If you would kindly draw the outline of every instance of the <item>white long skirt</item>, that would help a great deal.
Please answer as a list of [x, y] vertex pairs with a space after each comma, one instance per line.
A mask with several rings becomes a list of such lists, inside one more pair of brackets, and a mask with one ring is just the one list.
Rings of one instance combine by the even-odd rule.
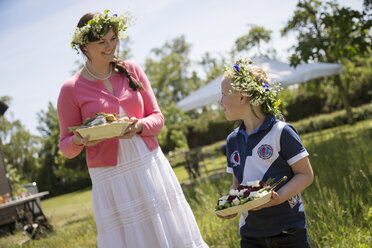
[[93, 208], [98, 233], [97, 242], [99, 248], [111, 248], [118, 247], [137, 248], [198, 247], [208, 247], [203, 240], [191, 209], [185, 198], [179, 183], [168, 161], [159, 147], [151, 152], [142, 139], [137, 135], [132, 138], [119, 140], [118, 166], [110, 167], [89, 168], [89, 172], [92, 180]]

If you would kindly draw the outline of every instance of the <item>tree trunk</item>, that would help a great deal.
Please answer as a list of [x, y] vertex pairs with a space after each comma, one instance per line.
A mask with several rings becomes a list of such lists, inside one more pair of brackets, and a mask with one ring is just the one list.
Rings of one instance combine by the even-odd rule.
[[335, 83], [339, 90], [340, 95], [343, 101], [344, 107], [345, 107], [347, 116], [348, 124], [351, 125], [355, 124], [355, 121], [352, 115], [352, 112], [348, 97], [347, 93], [346, 93], [345, 89], [342, 84], [341, 79], [339, 75], [336, 75], [335, 78]]

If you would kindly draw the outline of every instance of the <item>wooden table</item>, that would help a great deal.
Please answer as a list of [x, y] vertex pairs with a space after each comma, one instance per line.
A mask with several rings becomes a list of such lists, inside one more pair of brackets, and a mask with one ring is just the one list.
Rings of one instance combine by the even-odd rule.
[[0, 226], [7, 225], [12, 233], [14, 229], [14, 224], [17, 222], [24, 222], [33, 223], [37, 217], [42, 216], [47, 223], [47, 219], [42, 210], [37, 200], [46, 195], [50, 192], [46, 191], [35, 194], [29, 195], [30, 196], [20, 199], [16, 200], [0, 205]]
[[[7, 202], [9, 203], [1, 204], [0, 206], [0, 210], [3, 209], [13, 206], [19, 205], [23, 203], [34, 201], [36, 202], [35, 200], [49, 194], [49, 191], [44, 191], [46, 192], [42, 192], [35, 194], [33, 194], [23, 198], [17, 200], [11, 201]], [[40, 207], [38, 203], [37, 205]]]

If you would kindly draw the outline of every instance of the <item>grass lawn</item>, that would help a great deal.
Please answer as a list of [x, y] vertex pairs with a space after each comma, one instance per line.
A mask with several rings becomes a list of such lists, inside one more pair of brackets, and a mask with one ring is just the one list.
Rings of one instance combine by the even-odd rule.
[[[314, 183], [301, 194], [305, 205], [310, 235], [313, 247], [367, 248], [372, 246], [371, 226], [372, 220], [372, 148], [371, 144], [372, 136], [372, 120], [359, 122], [353, 126], [342, 126], [300, 136], [309, 153], [315, 176]], [[194, 213], [204, 239], [211, 247], [239, 247], [238, 218], [230, 220], [222, 220], [213, 215], [213, 209], [217, 199], [222, 195], [227, 194], [231, 181], [231, 174], [211, 179], [212, 175], [225, 172], [225, 158], [221, 155], [217, 155], [212, 159], [207, 159], [201, 168], [202, 178], [197, 180], [190, 184], [187, 173], [183, 166], [176, 166], [174, 169], [178, 178], [183, 185], [185, 195]], [[42, 207], [56, 231], [44, 239], [30, 242], [21, 247], [96, 247], [96, 230], [92, 208], [91, 190], [87, 189], [41, 201]], [[19, 243], [27, 238], [19, 232], [14, 235], [0, 238], [0, 248], [19, 247]], [[224, 142], [222, 141], [202, 149], [215, 150]]]

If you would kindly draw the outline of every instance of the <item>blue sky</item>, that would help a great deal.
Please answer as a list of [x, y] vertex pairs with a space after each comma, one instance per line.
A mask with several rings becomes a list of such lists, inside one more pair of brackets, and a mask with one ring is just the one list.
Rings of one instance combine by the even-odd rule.
[[[247, 24], [256, 24], [273, 31], [272, 42], [268, 45], [276, 49], [281, 60], [287, 61], [287, 50], [295, 41], [294, 37], [280, 37], [279, 31], [292, 15], [298, 0], [237, 0], [233, 1], [219, 0], [120, 0], [82, 0], [78, 1], [68, 0], [0, 0], [0, 45], [1, 49], [0, 62], [0, 69], [2, 76], [0, 83], [0, 96], [9, 96], [13, 98], [5, 117], [11, 120], [20, 120], [31, 133], [38, 135], [37, 126], [37, 114], [42, 110], [46, 110], [50, 101], [55, 107], [61, 85], [71, 76], [71, 71], [76, 69], [75, 61], [83, 58], [70, 48], [70, 41], [75, 27], [81, 16], [87, 12], [95, 11], [102, 12], [106, 9], [110, 9], [115, 13], [123, 13], [129, 8], [137, 19], [135, 25], [129, 28], [129, 34], [131, 38], [132, 59], [142, 65], [152, 49], [160, 47], [166, 42], [184, 34], [187, 42], [193, 44], [190, 57], [195, 61], [199, 60], [205, 52], [226, 54], [232, 47], [236, 38], [247, 33], [248, 29]], [[356, 9], [362, 9], [362, 0], [339, 0], [340, 4]]]

